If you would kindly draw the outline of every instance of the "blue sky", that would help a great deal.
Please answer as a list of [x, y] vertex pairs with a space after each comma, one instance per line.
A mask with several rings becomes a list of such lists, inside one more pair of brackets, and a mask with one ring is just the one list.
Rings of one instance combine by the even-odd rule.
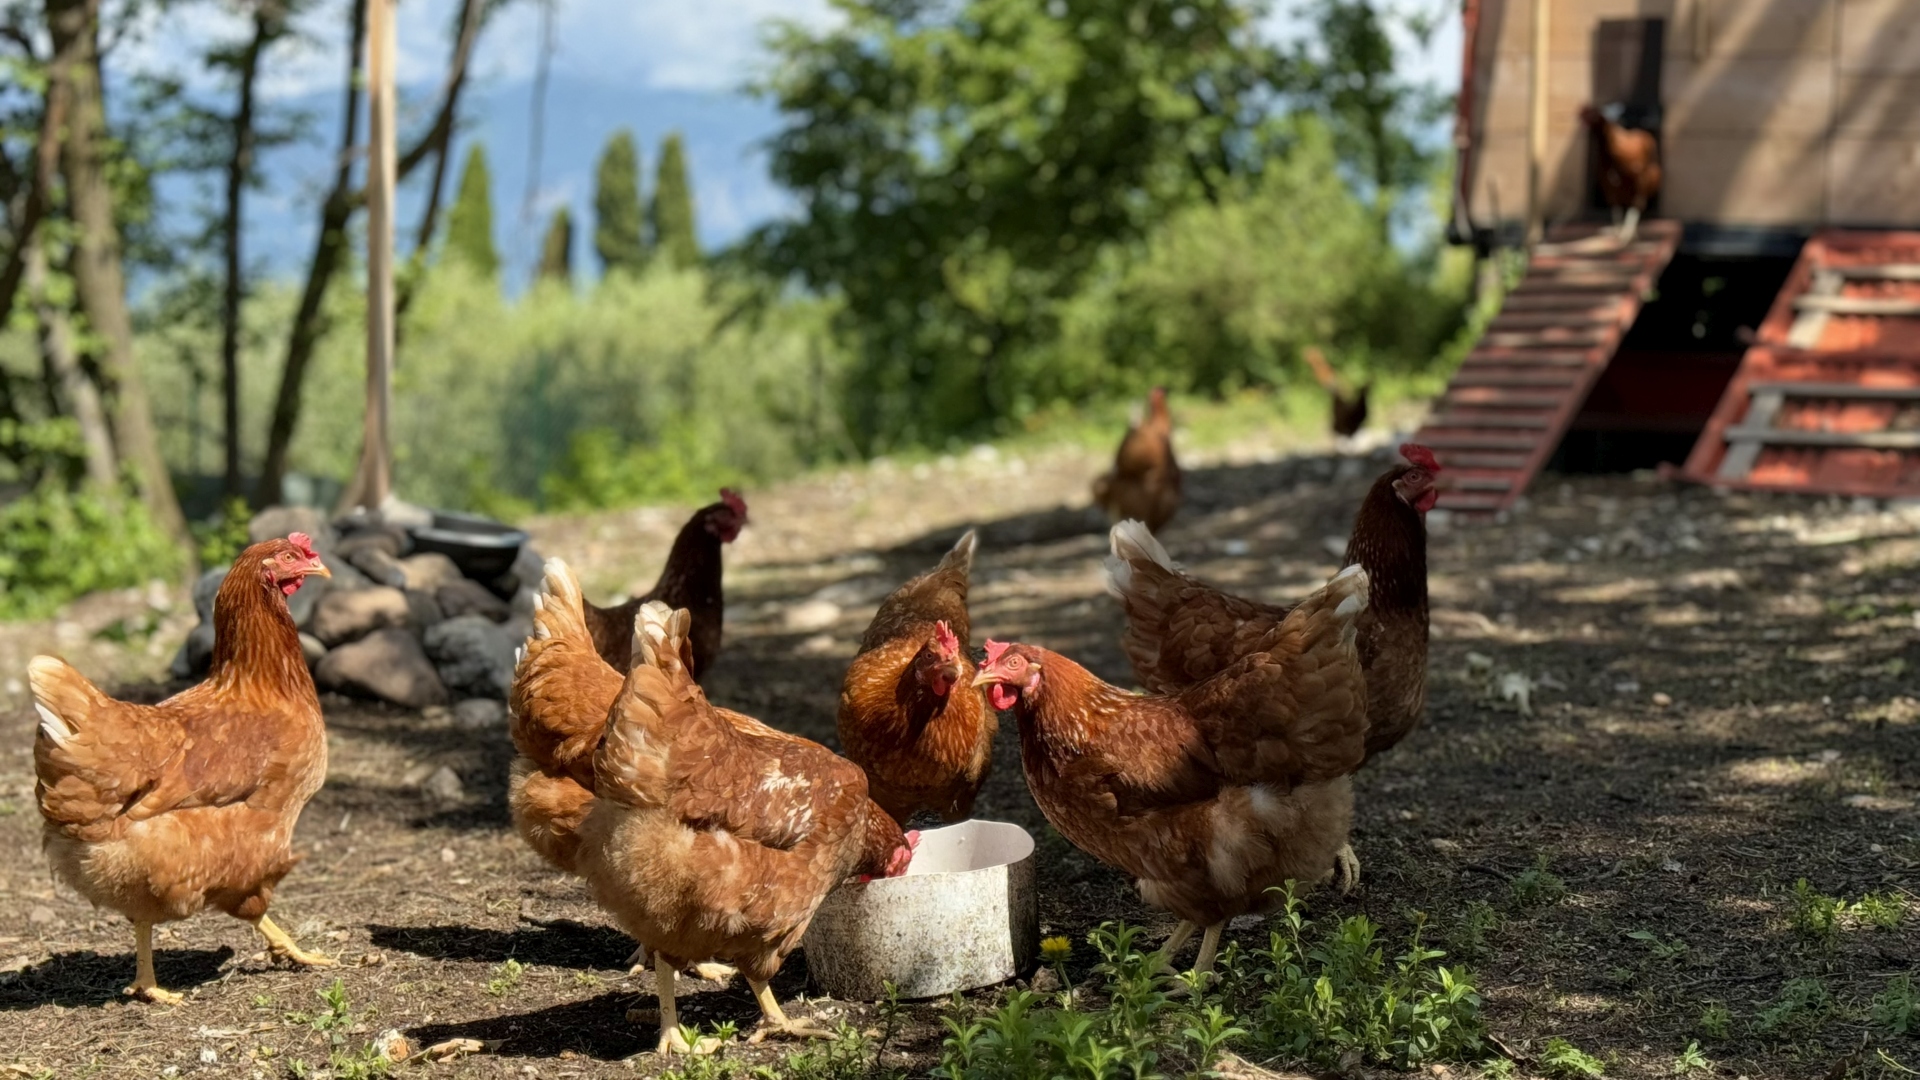
[[[593, 162], [609, 135], [625, 126], [639, 138], [649, 183], [660, 136], [678, 129], [687, 142], [701, 237], [708, 246], [721, 246], [792, 205], [768, 177], [761, 144], [779, 125], [772, 108], [740, 91], [765, 60], [760, 44], [765, 21], [779, 17], [812, 26], [828, 26], [836, 18], [827, 0], [552, 0], [554, 42], [543, 149], [531, 215], [522, 213], [527, 203], [531, 88], [542, 36], [538, 0], [521, 0], [490, 25], [480, 45], [455, 164], [471, 139], [485, 141], [492, 167], [496, 242], [508, 262], [510, 282], [523, 278], [547, 216], [562, 202], [571, 205], [577, 226], [589, 227]], [[330, 178], [328, 155], [336, 139], [346, 31], [345, 0], [319, 0], [297, 39], [275, 48], [264, 67], [263, 94], [273, 105], [306, 112], [313, 120], [305, 141], [263, 156], [267, 185], [251, 197], [247, 235], [250, 260], [269, 275], [297, 275], [311, 246], [317, 205]], [[237, 40], [245, 33], [237, 4], [205, 3], [181, 6], [139, 28], [114, 61], [118, 67], [175, 74], [216, 102], [219, 88], [194, 62], [209, 41]], [[424, 121], [445, 67], [447, 30], [458, 0], [402, 0], [399, 31], [403, 134]], [[1460, 44], [1458, 18], [1449, 18], [1425, 51], [1406, 41], [1411, 71], [1447, 89], [1457, 85]], [[162, 192], [175, 213], [205, 181], [177, 179]], [[1278, 39], [1297, 35], [1299, 23], [1282, 12], [1269, 19], [1267, 31]], [[590, 242], [576, 232], [576, 266], [591, 272]], [[408, 235], [416, 193], [402, 204], [401, 235]]]

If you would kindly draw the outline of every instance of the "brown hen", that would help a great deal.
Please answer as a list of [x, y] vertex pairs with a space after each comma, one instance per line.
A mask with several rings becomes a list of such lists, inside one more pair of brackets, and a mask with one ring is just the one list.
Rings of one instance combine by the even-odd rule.
[[[1429, 633], [1425, 514], [1434, 505], [1439, 464], [1428, 448], [1406, 443], [1400, 450], [1410, 463], [1391, 468], [1374, 482], [1358, 511], [1342, 565], [1365, 567], [1371, 583], [1368, 609], [1359, 622], [1359, 655], [1366, 672], [1368, 700], [1365, 758], [1389, 750], [1414, 729], [1424, 714]], [[1208, 679], [1255, 650], [1289, 614], [1288, 607], [1247, 600], [1214, 588], [1182, 572], [1153, 537], [1135, 523], [1123, 523], [1111, 530], [1112, 556], [1107, 560], [1108, 588], [1124, 607], [1127, 623], [1121, 643], [1142, 686], [1155, 693], [1174, 693]], [[1340, 885], [1345, 892], [1358, 882], [1358, 864], [1349, 847], [1340, 854]]]
[[732, 489], [722, 488], [719, 501], [697, 510], [677, 535], [659, 579], [648, 593], [604, 609], [584, 603], [586, 626], [601, 657], [620, 672], [630, 663], [634, 620], [643, 603], [657, 600], [692, 613], [693, 670], [696, 678], [705, 675], [721, 650], [724, 616], [722, 545], [732, 543], [748, 523], [747, 503]]
[[1175, 516], [1180, 506], [1182, 486], [1181, 473], [1172, 449], [1172, 423], [1163, 388], [1152, 389], [1146, 414], [1139, 423], [1130, 428], [1117, 451], [1114, 467], [1093, 482], [1093, 500], [1115, 521], [1137, 518], [1156, 532]]
[[1661, 187], [1662, 169], [1657, 138], [1651, 132], [1624, 127], [1593, 106], [1585, 106], [1580, 117], [1597, 139], [1599, 153], [1596, 161], [1597, 177], [1603, 198], [1621, 223], [1619, 236], [1623, 242], [1632, 240], [1637, 230], [1637, 222]]
[[906, 871], [914, 843], [871, 798], [859, 767], [815, 743], [710, 705], [689, 672], [688, 614], [653, 601], [641, 609], [635, 662], [614, 705], [594, 763], [596, 799], [582, 828], [577, 863], [596, 900], [653, 955], [660, 1008], [661, 1053], [693, 1051], [679, 1031], [674, 995], [675, 971], [700, 960], [734, 963], [746, 977], [764, 1014], [754, 1042], [768, 1035], [826, 1035], [825, 1028], [786, 1018], [768, 985], [787, 955], [798, 945], [821, 900], [851, 874], [896, 875]]
[[897, 821], [906, 824], [916, 812], [931, 811], [950, 823], [967, 818], [990, 767], [997, 717], [985, 707], [980, 691], [970, 685], [975, 670], [969, 655], [970, 628], [967, 601], [970, 569], [977, 542], [976, 533], [968, 530], [934, 569], [907, 582], [882, 602], [844, 679], [838, 714], [838, 733], [845, 755], [866, 770], [871, 797]]
[[1144, 900], [1184, 920], [1165, 952], [1168, 958], [1197, 926], [1206, 928], [1195, 971], [1209, 971], [1224, 923], [1239, 915], [1268, 909], [1276, 898], [1267, 891], [1288, 881], [1315, 882], [1328, 876], [1351, 823], [1350, 773], [1364, 756], [1366, 690], [1356, 645], [1357, 621], [1366, 605], [1367, 575], [1352, 566], [1300, 604], [1251, 651], [1214, 677], [1172, 694], [1142, 696], [1106, 684], [1071, 660], [1038, 647], [991, 642], [977, 681], [990, 687], [990, 704], [1015, 710], [1019, 722], [1024, 770], [1034, 798], [1049, 822], [1078, 847], [1135, 878]]
[[299, 813], [325, 781], [327, 756], [322, 713], [286, 599], [311, 575], [331, 576], [304, 533], [247, 547], [220, 585], [214, 604], [215, 645], [208, 679], [155, 705], [132, 704], [109, 697], [61, 659], [38, 655], [29, 664], [29, 680], [40, 722], [34, 749], [44, 848], [55, 874], [97, 906], [115, 909], [135, 923], [137, 976], [126, 993], [153, 1002], [178, 1003], [181, 997], [156, 985], [151, 946], [152, 925], [187, 918], [210, 906], [255, 925], [274, 956], [307, 966], [333, 963], [303, 950], [266, 915], [276, 886], [299, 860], [290, 849]]

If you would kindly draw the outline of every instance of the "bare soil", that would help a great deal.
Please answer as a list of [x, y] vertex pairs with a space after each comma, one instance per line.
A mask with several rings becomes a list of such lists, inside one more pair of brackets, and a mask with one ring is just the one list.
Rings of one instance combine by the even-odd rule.
[[[1434, 638], [1428, 723], [1358, 778], [1357, 846], [1366, 876], [1355, 897], [1312, 896], [1315, 919], [1363, 912], [1398, 936], [1418, 911], [1477, 973], [1493, 1033], [1535, 1074], [1547, 1039], [1559, 1036], [1605, 1061], [1608, 1076], [1672, 1075], [1675, 1056], [1696, 1039], [1723, 1077], [1773, 1078], [1895, 1074], [1876, 1051], [1920, 1067], [1920, 1045], [1874, 1027], [1868, 1003], [1920, 957], [1920, 906], [1889, 930], [1848, 914], [1829, 938], [1794, 928], [1794, 882], [1852, 902], [1871, 892], [1920, 902], [1920, 659], [1913, 598], [1920, 574], [1920, 513], [1804, 499], [1720, 495], [1643, 478], [1545, 478], [1511, 520], [1476, 527], [1437, 522], [1431, 546]], [[16, 685], [0, 685], [0, 1071], [57, 1076], [285, 1076], [398, 1028], [416, 1048], [460, 1036], [486, 1041], [488, 1052], [430, 1069], [449, 1076], [591, 1077], [655, 1072], [652, 1025], [626, 1021], [628, 1007], [651, 1005], [651, 977], [625, 973], [630, 944], [571, 881], [544, 867], [511, 832], [503, 802], [510, 747], [504, 731], [458, 731], [451, 719], [329, 699], [331, 775], [299, 826], [306, 858], [277, 896], [276, 919], [343, 965], [329, 972], [271, 966], [245, 926], [213, 914], [159, 931], [159, 979], [188, 997], [179, 1009], [129, 1004], [120, 995], [134, 968], [130, 927], [49, 882], [32, 801], [32, 712]], [[831, 745], [838, 680], [875, 603], [894, 583], [932, 563], [966, 523], [984, 527], [973, 600], [975, 636], [1032, 640], [1080, 658], [1111, 681], [1129, 681], [1099, 573], [1105, 537], [1084, 507], [1097, 456], [1069, 450], [1017, 459], [982, 451], [956, 459], [815, 477], [751, 495], [753, 523], [729, 556], [727, 645], [708, 685], [714, 700]], [[1274, 600], [1297, 597], [1330, 574], [1357, 501], [1385, 459], [1274, 455], [1241, 448], [1190, 470], [1188, 505], [1163, 537], [1176, 556], [1209, 579]], [[188, 622], [179, 597], [124, 595], [0, 634], [0, 657], [16, 675], [32, 651], [57, 651], [146, 701], [167, 689], [153, 680]], [[1044, 929], [1076, 937], [1112, 918], [1171, 929], [1123, 880], [1052, 835], [1026, 794], [1009, 725], [979, 814], [1020, 823], [1040, 835]], [[650, 583], [684, 509], [614, 513], [536, 523], [540, 551], [569, 557], [599, 596]], [[1820, 979], [1831, 1005], [1780, 1032], [1758, 1033], [1754, 1020], [1794, 977]], [[939, 1052], [938, 1003], [914, 1007], [885, 1063], [924, 1074]], [[757, 1012], [745, 988], [682, 984], [688, 1020], [751, 1023]], [[792, 1011], [872, 1025], [873, 1006], [811, 997], [798, 954], [775, 986]], [[303, 1021], [338, 975], [352, 1019], [331, 1033]], [[435, 805], [419, 781], [442, 764], [462, 777], [464, 799]], [[1527, 903], [1525, 872], [1543, 862], [1567, 893]], [[1716, 1003], [1731, 1016], [1726, 1038], [1709, 1038], [1700, 1015]], [[1475, 900], [1498, 916], [1478, 935], [1462, 925]], [[131, 646], [93, 635], [136, 622]], [[739, 1048], [751, 1060], [776, 1061], [782, 1048]]]

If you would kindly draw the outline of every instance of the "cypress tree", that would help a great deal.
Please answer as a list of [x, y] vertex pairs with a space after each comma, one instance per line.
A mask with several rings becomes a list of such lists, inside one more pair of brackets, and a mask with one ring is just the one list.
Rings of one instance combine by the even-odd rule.
[[640, 163], [635, 141], [630, 131], [622, 129], [611, 137], [603, 150], [596, 168], [594, 246], [607, 275], [616, 271], [639, 272], [647, 257], [640, 198]]
[[573, 233], [569, 208], [563, 204], [553, 214], [543, 242], [538, 274], [541, 279], [558, 281], [563, 284], [571, 284], [571, 257]]
[[669, 133], [663, 141], [653, 197], [650, 207], [650, 222], [655, 248], [676, 267], [684, 268], [698, 263], [700, 255], [695, 227], [693, 202], [681, 138], [678, 133]]
[[489, 167], [484, 146], [476, 142], [470, 150], [463, 168], [455, 201], [448, 214], [446, 250], [451, 258], [458, 259], [490, 278], [495, 277], [499, 269], [499, 258], [493, 242]]

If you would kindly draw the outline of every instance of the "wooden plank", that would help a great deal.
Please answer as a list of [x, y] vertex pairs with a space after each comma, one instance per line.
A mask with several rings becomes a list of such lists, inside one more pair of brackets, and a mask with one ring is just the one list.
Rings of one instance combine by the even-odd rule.
[[1578, 372], [1552, 373], [1527, 373], [1493, 374], [1462, 368], [1449, 384], [1453, 387], [1523, 388], [1568, 387], [1578, 378]]
[[1809, 294], [1794, 298], [1794, 308], [1804, 311], [1818, 311], [1839, 315], [1898, 317], [1920, 316], [1920, 300], [1895, 297], [1870, 297], [1826, 296]]
[[1489, 388], [1478, 388], [1464, 387], [1456, 385], [1449, 388], [1442, 400], [1449, 405], [1476, 408], [1554, 408], [1564, 404], [1566, 394], [1534, 394], [1516, 393]]
[[1452, 492], [1444, 491], [1439, 494], [1438, 504], [1441, 508], [1452, 510], [1475, 510], [1492, 512], [1501, 509], [1507, 500], [1507, 496], [1484, 495], [1462, 492]]
[[1834, 224], [1872, 227], [1901, 226], [1910, 227], [1920, 224], [1920, 160], [1916, 160], [1912, 139], [1837, 135], [1828, 142], [1827, 155], [1830, 191], [1827, 220]]
[[1447, 434], [1429, 434], [1423, 429], [1420, 439], [1421, 444], [1436, 449], [1484, 450], [1489, 451], [1509, 450], [1532, 451], [1537, 445], [1539, 440], [1531, 437], [1476, 434], [1451, 435]]
[[[1787, 343], [1790, 347], [1808, 349], [1817, 347], [1826, 326], [1829, 317], [1826, 312], [1819, 310], [1810, 310], [1797, 315], [1787, 335]], [[1803, 297], [1828, 297], [1837, 296], [1843, 286], [1843, 280], [1837, 275], [1825, 270], [1817, 270]]]
[[1920, 9], [1909, 0], [1849, 0], [1840, 22], [1838, 70], [1849, 73], [1920, 74]]
[[1848, 280], [1866, 280], [1920, 282], [1920, 263], [1888, 263], [1882, 264], [1836, 267], [1827, 268], [1832, 272]]
[[1484, 415], [1466, 415], [1458, 413], [1446, 413], [1429, 418], [1428, 425], [1435, 428], [1470, 429], [1544, 429], [1552, 426], [1552, 418], [1548, 416]]
[[1787, 446], [1900, 450], [1920, 450], [1920, 431], [1891, 431], [1851, 433], [1752, 427], [1743, 426], [1727, 430], [1725, 438], [1729, 444], [1754, 443], [1775, 446]]
[[1826, 220], [1827, 174], [1817, 165], [1826, 154], [1827, 136], [1820, 132], [1765, 132], [1754, 134], [1720, 134], [1671, 126], [1664, 132], [1661, 213], [1683, 220], [1763, 226], [1801, 227]]
[[1805, 382], [1767, 382], [1753, 384], [1751, 390], [1756, 398], [1763, 394], [1777, 394], [1785, 398], [1828, 398], [1854, 400], [1920, 401], [1920, 387], [1887, 387], [1867, 386], [1845, 383]]
[[1479, 452], [1462, 450], [1449, 453], [1442, 464], [1447, 467], [1507, 470], [1517, 475], [1526, 463], [1526, 455], [1521, 452]]
[[1488, 332], [1510, 332], [1544, 328], [1562, 328], [1573, 329], [1618, 326], [1619, 320], [1614, 312], [1587, 313], [1583, 312], [1502, 312], [1488, 325]]
[[[1451, 489], [1458, 491], [1486, 491], [1505, 492], [1512, 488], [1515, 478], [1511, 476], [1456, 476], [1450, 483]], [[1442, 463], [1449, 466], [1453, 463]]]
[[[1720, 479], [1729, 480], [1745, 479], [1750, 473], [1764, 444], [1757, 441], [1735, 442], [1729, 438], [1727, 451], [1720, 464], [1717, 475]], [[1771, 429], [1773, 420], [1784, 403], [1784, 396], [1779, 390], [1753, 387], [1745, 425], [1752, 430]]]
[[1531, 367], [1561, 367], [1578, 368], [1588, 366], [1595, 359], [1585, 351], [1549, 350], [1544, 349], [1527, 351], [1509, 349], [1489, 350], [1476, 349], [1468, 354], [1462, 365], [1498, 365], [1524, 368]]

